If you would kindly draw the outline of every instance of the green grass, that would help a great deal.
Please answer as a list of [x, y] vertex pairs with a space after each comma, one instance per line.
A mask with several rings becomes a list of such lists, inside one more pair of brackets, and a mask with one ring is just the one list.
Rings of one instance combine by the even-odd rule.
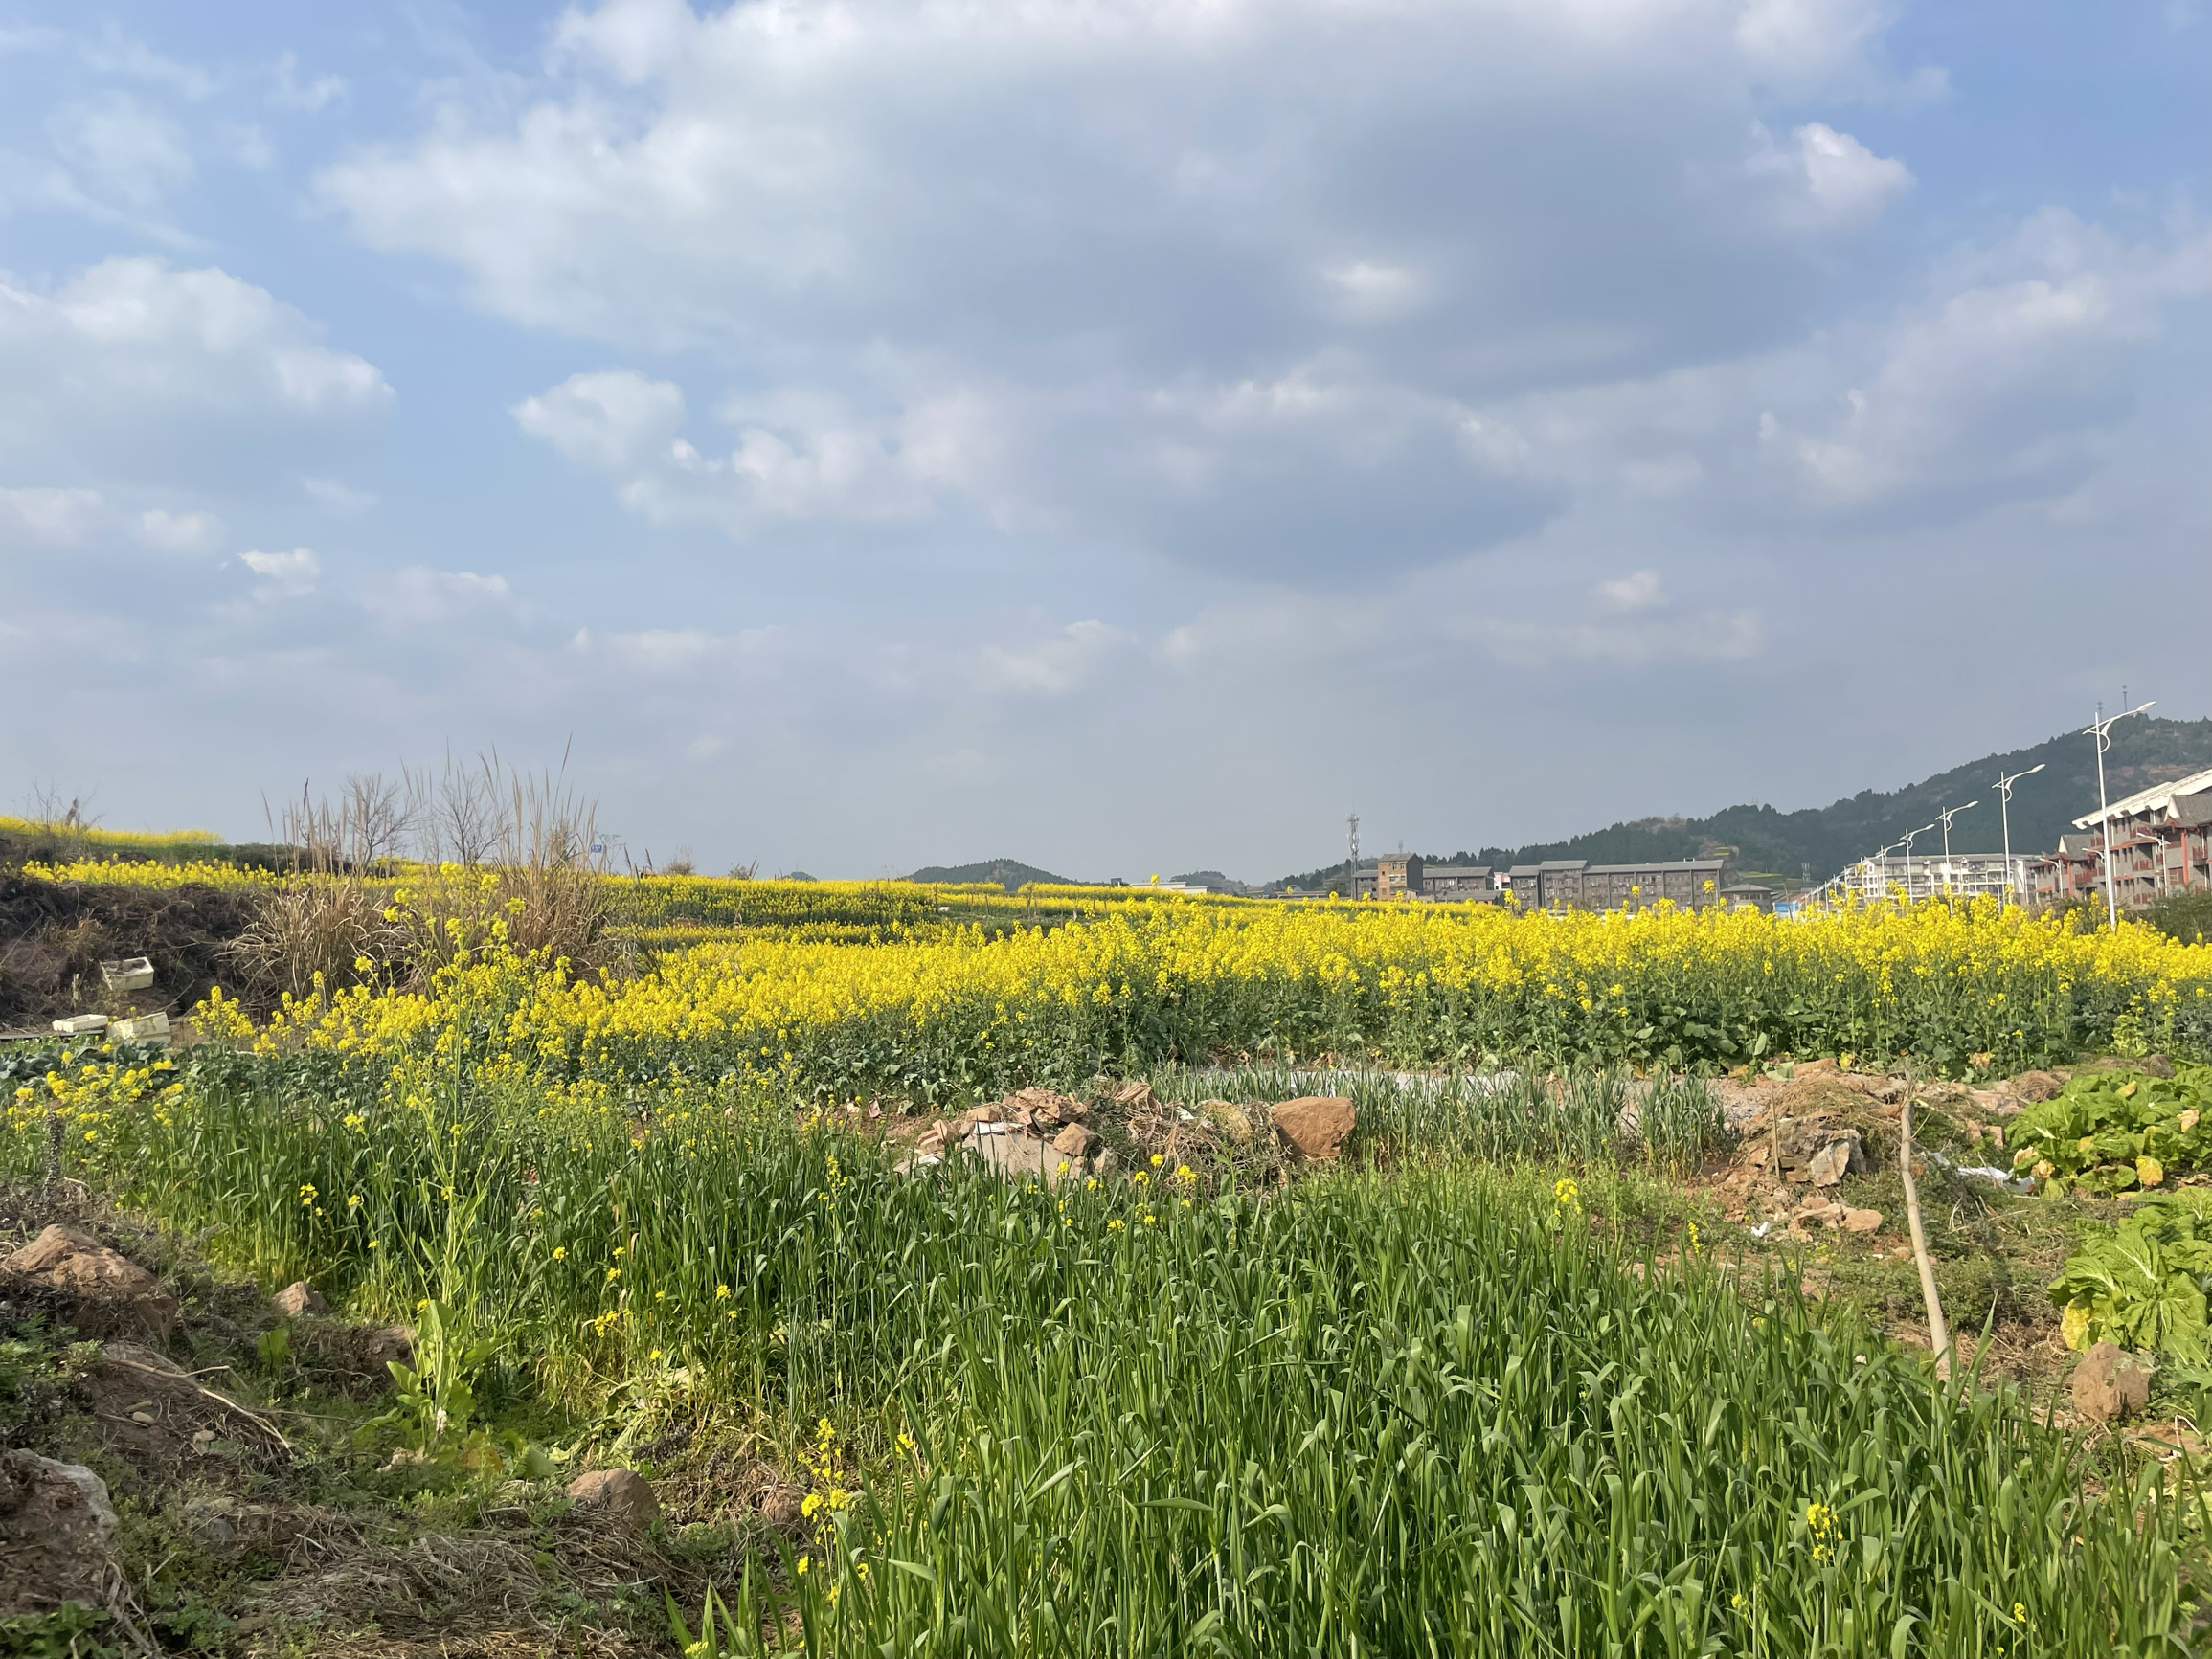
[[1634, 1255], [1623, 1219], [1654, 1208], [1648, 1183], [1565, 1131], [1573, 1198], [1557, 1164], [1473, 1162], [1456, 1149], [1502, 1132], [1490, 1095], [1412, 1097], [1433, 1155], [1320, 1175], [1262, 1195], [1179, 1181], [1172, 1164], [1087, 1187], [1007, 1186], [970, 1172], [907, 1178], [867, 1139], [794, 1121], [780, 1099], [641, 1089], [616, 1113], [553, 1106], [521, 1084], [422, 1068], [378, 1078], [331, 1059], [199, 1061], [169, 1116], [112, 1123], [86, 1173], [277, 1282], [305, 1272], [362, 1312], [402, 1315], [435, 1296], [497, 1344], [491, 1386], [526, 1390], [588, 1421], [607, 1456], [687, 1416], [713, 1415], [767, 1436], [824, 1502], [806, 1561], [756, 1561], [735, 1620], [742, 1634], [785, 1606], [808, 1652], [966, 1654], [2178, 1653], [2189, 1650], [2181, 1577], [2201, 1535], [2195, 1503], [2049, 1429], [2011, 1392], [1944, 1391], [1847, 1310], [1808, 1309], [1787, 1280], [1691, 1252], [1666, 1263]]

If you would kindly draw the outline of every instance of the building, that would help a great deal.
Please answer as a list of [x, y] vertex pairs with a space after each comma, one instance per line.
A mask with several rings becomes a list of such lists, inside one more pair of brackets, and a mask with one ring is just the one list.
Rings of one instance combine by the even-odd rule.
[[1823, 885], [1812, 897], [1817, 901], [1834, 902], [1848, 899], [1866, 904], [1895, 897], [1913, 903], [1937, 898], [2006, 897], [2024, 905], [2036, 891], [2040, 859], [2035, 855], [2014, 854], [2009, 867], [2002, 853], [1952, 854], [1949, 858], [1936, 854], [1862, 859]]
[[1638, 910], [1664, 900], [1679, 908], [1700, 909], [1728, 903], [1725, 890], [1732, 885], [1727, 862], [1721, 858], [1628, 864], [1592, 864], [1583, 860], [1550, 860], [1537, 864], [1515, 866], [1508, 874], [1508, 886], [1516, 902], [1525, 908]]
[[1376, 862], [1374, 895], [1379, 899], [1422, 896], [1425, 863], [1419, 856], [1399, 854], [1381, 857]]
[[1501, 893], [1491, 866], [1472, 865], [1430, 865], [1423, 871], [1422, 893], [1424, 897], [1440, 902], [1495, 902]]
[[1765, 913], [1772, 913], [1775, 907], [1774, 889], [1765, 884], [1739, 882], [1724, 886], [1721, 890], [1722, 899], [1730, 909], [1753, 909]]
[[1494, 902], [1501, 896], [1490, 866], [1432, 864], [1416, 855], [1388, 855], [1376, 860], [1371, 886], [1364, 887], [1362, 895], [1385, 899], [1419, 899], [1431, 902]]
[[2081, 834], [2062, 837], [2059, 851], [2039, 861], [2034, 888], [2039, 902], [2061, 904], [2104, 895], [2107, 830], [2109, 826], [2113, 897], [2121, 907], [2141, 907], [2173, 893], [2212, 889], [2212, 769], [2136, 793], [2072, 821]]

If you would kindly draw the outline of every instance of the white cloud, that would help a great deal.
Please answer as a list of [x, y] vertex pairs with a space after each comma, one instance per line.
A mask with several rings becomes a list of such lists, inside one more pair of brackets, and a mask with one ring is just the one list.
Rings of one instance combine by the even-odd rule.
[[273, 87], [270, 99], [281, 108], [315, 114], [347, 95], [347, 83], [341, 76], [327, 73], [307, 78], [303, 78], [296, 56], [287, 50], [280, 55], [271, 73]]
[[305, 477], [300, 481], [302, 488], [311, 499], [329, 511], [347, 516], [354, 516], [365, 512], [376, 505], [379, 498], [375, 493], [356, 488], [337, 479], [321, 477]]
[[0, 546], [11, 540], [47, 548], [76, 546], [88, 540], [106, 519], [106, 505], [99, 491], [81, 488], [24, 487], [0, 489]]
[[137, 515], [135, 533], [138, 541], [161, 552], [184, 554], [209, 551], [219, 543], [222, 526], [214, 515], [205, 512], [176, 512], [153, 507]]
[[310, 549], [298, 548], [288, 551], [273, 552], [251, 550], [239, 554], [240, 559], [260, 580], [256, 592], [263, 597], [298, 597], [313, 592], [321, 575], [320, 560]]
[[92, 100], [64, 106], [48, 119], [48, 133], [56, 154], [69, 168], [76, 186], [89, 197], [142, 213], [158, 208], [169, 193], [193, 177], [195, 168], [181, 129], [168, 117], [128, 93], [112, 92]]
[[426, 625], [452, 620], [473, 612], [514, 609], [514, 596], [506, 577], [466, 572], [447, 572], [421, 566], [410, 566], [365, 591], [360, 599], [365, 609], [395, 624]]
[[1342, 310], [1351, 319], [1362, 322], [1382, 321], [1402, 315], [1418, 303], [1423, 286], [1417, 274], [1402, 267], [1361, 260], [1325, 270], [1322, 274], [1339, 298]]
[[671, 382], [651, 380], [628, 370], [576, 374], [544, 393], [522, 400], [511, 412], [520, 429], [552, 444], [566, 458], [608, 474], [627, 473], [667, 459], [685, 418], [684, 392]]
[[2212, 291], [2212, 234], [2198, 234], [2165, 249], [2124, 247], [2065, 214], [2046, 212], [1999, 247], [1954, 260], [1953, 275], [1967, 283], [1904, 314], [1882, 333], [1866, 377], [1843, 389], [1828, 413], [1811, 409], [1793, 419], [1767, 412], [1759, 424], [1767, 457], [1793, 472], [1816, 507], [1848, 511], [1907, 506], [1953, 511], [1996, 499], [2037, 499], [2071, 489], [2101, 462], [2103, 440], [2132, 411], [2129, 371], [2141, 350], [2159, 336], [2170, 303]]
[[1623, 668], [1639, 668], [1665, 662], [1747, 661], [1764, 653], [1767, 623], [1757, 609], [1705, 612], [1682, 617], [1608, 621], [1547, 621], [1509, 617], [1484, 617], [1468, 627], [1504, 663], [1531, 667], [1562, 661], [1601, 662]]
[[115, 257], [76, 274], [50, 289], [0, 272], [0, 446], [18, 468], [127, 480], [148, 490], [167, 481], [203, 491], [236, 481], [258, 488], [270, 472], [341, 447], [392, 406], [393, 391], [372, 364], [325, 345], [315, 325], [266, 291], [216, 268], [177, 271], [154, 259]]
[[1853, 136], [1815, 121], [1793, 129], [1786, 144], [1778, 143], [1764, 125], [1753, 126], [1750, 152], [1742, 165], [1741, 175], [1754, 192], [1765, 192], [1773, 225], [1787, 233], [1825, 238], [1864, 230], [1915, 183], [1909, 169], [1902, 161], [1876, 155]]
[[1068, 624], [1053, 635], [1024, 647], [986, 646], [978, 653], [975, 669], [979, 684], [987, 691], [1053, 696], [1065, 695], [1089, 684], [1106, 669], [1113, 658], [1127, 651], [1134, 641], [1124, 631], [1094, 618]]
[[1647, 610], [1665, 604], [1666, 598], [1662, 580], [1658, 571], [1639, 570], [1626, 576], [1601, 581], [1597, 586], [1597, 594], [1612, 607], [1624, 611]]
[[[624, 504], [655, 523], [707, 520], [743, 535], [766, 520], [892, 519], [917, 516], [931, 507], [931, 472], [955, 464], [956, 444], [949, 427], [927, 409], [886, 429], [873, 429], [820, 403], [762, 411], [739, 403], [726, 404], [721, 416], [738, 428], [734, 445], [720, 453], [706, 453], [682, 436], [687, 401], [680, 387], [625, 370], [582, 373], [516, 405], [511, 412], [523, 432], [547, 441], [568, 459], [610, 478]], [[901, 430], [912, 430], [918, 441], [900, 444]]]
[[[1583, 387], [1727, 357], [1815, 313], [1832, 243], [1865, 226], [1911, 182], [1907, 166], [1819, 122], [1745, 150], [1746, 121], [1768, 86], [1868, 85], [1886, 8], [1875, 0], [1659, 0], [1530, 7], [1519, 0], [1406, 0], [1382, 21], [1325, 0], [1174, 8], [1117, 0], [1077, 8], [912, 7], [875, 0], [693, 11], [675, 0], [622, 0], [566, 12], [538, 83], [447, 96], [418, 138], [355, 152], [318, 176], [317, 191], [367, 246], [445, 261], [479, 306], [531, 326], [642, 352], [711, 345], [722, 385], [603, 365], [514, 405], [519, 426], [606, 479], [627, 507], [656, 523], [710, 522], [744, 537], [792, 520], [896, 523], [965, 507], [1005, 531], [1069, 533], [1247, 575], [1303, 580], [1348, 551], [1393, 568], [1452, 557], [1527, 529], [1564, 504], [1526, 469], [1496, 400], [1542, 385]], [[687, 428], [687, 387], [733, 428], [723, 438]]]

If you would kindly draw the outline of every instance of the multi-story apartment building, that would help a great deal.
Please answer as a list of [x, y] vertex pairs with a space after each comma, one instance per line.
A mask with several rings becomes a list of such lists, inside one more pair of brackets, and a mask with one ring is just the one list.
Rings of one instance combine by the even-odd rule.
[[2104, 896], [2107, 830], [2109, 825], [2113, 896], [2121, 907], [2140, 907], [2172, 893], [2212, 888], [2212, 769], [2133, 794], [2072, 821], [2080, 833], [2062, 836], [2059, 850], [2039, 860], [2035, 880], [2037, 900], [2051, 905]]

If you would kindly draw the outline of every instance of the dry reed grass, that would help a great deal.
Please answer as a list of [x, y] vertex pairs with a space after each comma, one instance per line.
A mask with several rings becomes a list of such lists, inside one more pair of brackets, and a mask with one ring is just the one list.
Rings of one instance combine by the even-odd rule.
[[[304, 999], [373, 977], [380, 982], [419, 989], [439, 968], [503, 936], [508, 946], [591, 973], [615, 961], [605, 899], [592, 858], [597, 805], [575, 792], [562, 773], [513, 772], [492, 754], [468, 767], [448, 762], [440, 777], [416, 773], [353, 774], [335, 797], [315, 797], [306, 790], [282, 812], [282, 839], [298, 850], [298, 878], [265, 893], [252, 921], [227, 951], [256, 990]], [[422, 861], [410, 866], [399, 860], [412, 849]]]

